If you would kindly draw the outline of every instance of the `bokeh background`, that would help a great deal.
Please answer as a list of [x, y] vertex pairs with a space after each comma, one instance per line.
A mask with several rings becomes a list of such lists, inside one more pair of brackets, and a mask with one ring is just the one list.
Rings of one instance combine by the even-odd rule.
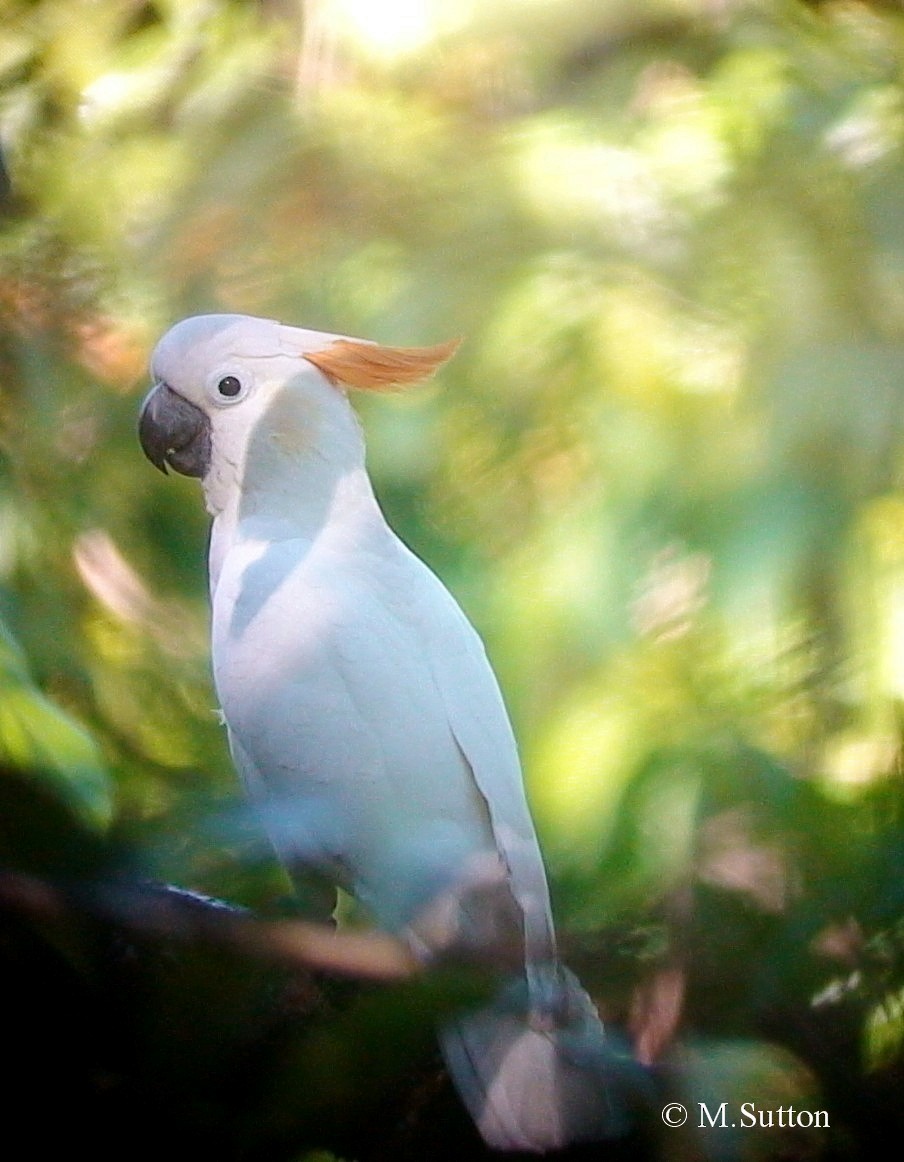
[[[820, 1013], [830, 1040], [792, 1044], [821, 1101], [856, 1099], [847, 1127], [898, 1109], [887, 1079], [901, 1064], [904, 915], [901, 749], [904, 679], [904, 13], [881, 0], [378, 0], [4, 0], [0, 6], [0, 132], [5, 170], [0, 226], [0, 756], [52, 789], [82, 820], [128, 844], [137, 871], [277, 915], [290, 894], [253, 822], [242, 813], [209, 678], [205, 586], [206, 519], [196, 483], [158, 476], [142, 457], [134, 432], [150, 346], [168, 325], [189, 313], [237, 311], [401, 345], [464, 339], [436, 382], [401, 396], [358, 400], [376, 488], [392, 525], [450, 586], [486, 640], [515, 723], [566, 945], [605, 992], [646, 984], [618, 1009], [647, 1057], [685, 1052], [680, 1083], [699, 1096], [714, 1077], [791, 1074], [759, 1031], [766, 1013]], [[728, 1157], [725, 1138], [694, 1147]]]

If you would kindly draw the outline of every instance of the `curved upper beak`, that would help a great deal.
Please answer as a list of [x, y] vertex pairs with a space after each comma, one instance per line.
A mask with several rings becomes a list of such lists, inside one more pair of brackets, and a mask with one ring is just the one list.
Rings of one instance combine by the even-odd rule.
[[183, 475], [200, 478], [205, 476], [210, 466], [211, 452], [211, 426], [208, 417], [197, 407], [171, 389], [167, 384], [160, 382], [153, 387], [142, 403], [138, 424], [138, 435], [144, 453], [154, 466], [165, 474], [169, 466]]

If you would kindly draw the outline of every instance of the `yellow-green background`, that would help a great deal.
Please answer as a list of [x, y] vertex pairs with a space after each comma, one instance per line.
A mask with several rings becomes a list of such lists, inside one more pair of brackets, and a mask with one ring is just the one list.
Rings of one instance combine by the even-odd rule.
[[[192, 312], [237, 311], [403, 345], [463, 337], [460, 352], [434, 383], [403, 396], [359, 400], [375, 485], [392, 524], [450, 585], [486, 640], [514, 720], [564, 930], [633, 922], [701, 875], [772, 913], [809, 900], [815, 929], [855, 913], [866, 929], [888, 923], [900, 861], [890, 856], [877, 880], [861, 869], [897, 835], [904, 649], [904, 16], [896, 3], [801, 3], [786, 0], [483, 0], [479, 3], [190, 0], [4, 0], [0, 6], [0, 134], [9, 181], [0, 219], [0, 616], [0, 752], [14, 765], [36, 768], [88, 817], [134, 842], [148, 873], [267, 909], [286, 890], [249, 821], [229, 808], [237, 793], [210, 684], [206, 641], [205, 516], [196, 483], [155, 474], [134, 438], [148, 350], [167, 325]], [[718, 860], [700, 832], [705, 817], [741, 811], [717, 836]]]

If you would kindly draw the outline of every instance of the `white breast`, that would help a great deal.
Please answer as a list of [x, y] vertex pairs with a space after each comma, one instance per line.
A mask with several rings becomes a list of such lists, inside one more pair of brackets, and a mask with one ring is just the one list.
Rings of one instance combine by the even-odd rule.
[[[213, 604], [213, 656], [215, 683], [231, 733], [241, 746], [245, 778], [257, 794], [266, 793], [284, 805], [290, 824], [276, 841], [287, 858], [315, 859], [348, 869], [349, 887], [390, 927], [402, 923], [477, 852], [496, 851], [486, 804], [452, 731], [431, 653], [438, 648], [458, 649], [464, 622], [450, 597], [423, 564], [407, 552], [384, 525], [375, 524], [357, 537], [353, 555], [340, 535], [264, 543], [237, 539], [223, 560]], [[475, 679], [466, 664], [459, 677], [464, 686]]]

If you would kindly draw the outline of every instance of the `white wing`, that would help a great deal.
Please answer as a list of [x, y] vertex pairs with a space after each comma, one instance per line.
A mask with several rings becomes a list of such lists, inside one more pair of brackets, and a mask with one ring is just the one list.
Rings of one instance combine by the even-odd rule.
[[423, 574], [417, 613], [434, 680], [445, 707], [449, 724], [474, 781], [486, 803], [497, 850], [509, 869], [513, 892], [524, 916], [526, 961], [535, 991], [549, 989], [548, 973], [531, 974], [531, 966], [551, 966], [556, 960], [555, 936], [545, 870], [525, 793], [517, 745], [500, 690], [480, 638], [442, 583], [412, 554], [407, 554]]

